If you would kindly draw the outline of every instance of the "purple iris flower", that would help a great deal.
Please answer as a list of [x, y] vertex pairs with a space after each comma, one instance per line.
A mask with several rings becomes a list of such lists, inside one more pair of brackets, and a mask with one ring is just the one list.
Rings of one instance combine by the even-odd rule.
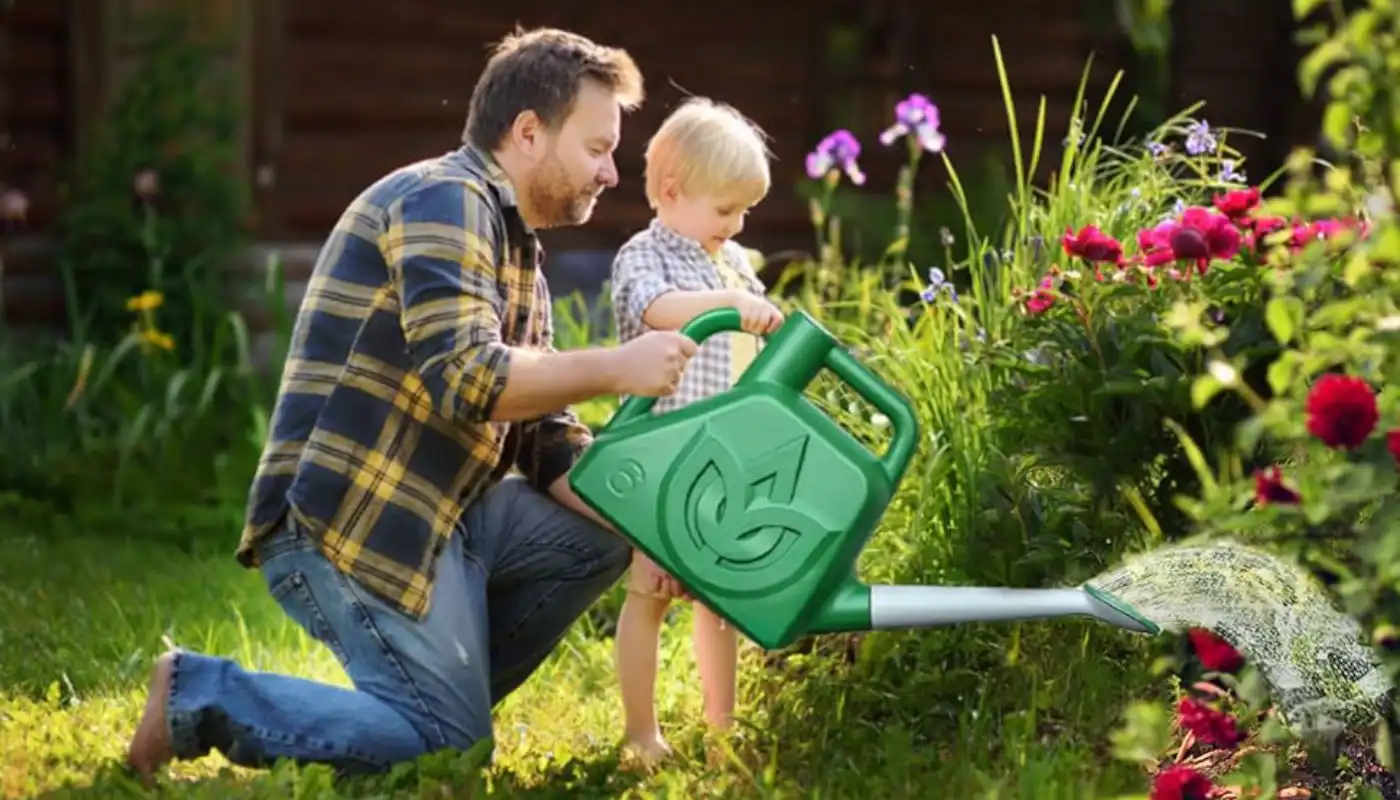
[[853, 183], [860, 185], [865, 182], [865, 176], [857, 162], [861, 149], [859, 142], [850, 131], [842, 129], [833, 132], [819, 142], [815, 150], [808, 154], [806, 160], [807, 174], [813, 179], [821, 179], [833, 170], [838, 170], [848, 176]]
[[923, 149], [930, 152], [942, 152], [947, 140], [940, 131], [940, 111], [925, 95], [914, 93], [898, 103], [895, 108], [895, 123], [883, 132], [880, 137], [881, 143], [887, 146], [903, 136], [913, 136]]

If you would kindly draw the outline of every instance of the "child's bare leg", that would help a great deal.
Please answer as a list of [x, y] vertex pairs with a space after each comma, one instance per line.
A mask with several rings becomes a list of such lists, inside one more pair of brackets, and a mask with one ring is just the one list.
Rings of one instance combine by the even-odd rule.
[[655, 712], [655, 679], [657, 671], [659, 632], [670, 599], [629, 590], [620, 615], [616, 638], [616, 659], [625, 720], [625, 733], [629, 746], [647, 761], [671, 752], [660, 731]]
[[732, 722], [736, 692], [737, 654], [737, 633], [734, 628], [700, 602], [694, 602], [694, 614], [693, 640], [703, 693], [705, 717], [716, 728], [727, 729]]

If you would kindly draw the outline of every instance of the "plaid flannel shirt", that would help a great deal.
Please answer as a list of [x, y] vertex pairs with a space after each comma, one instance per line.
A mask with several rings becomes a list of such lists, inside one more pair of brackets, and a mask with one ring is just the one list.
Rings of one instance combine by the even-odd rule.
[[[611, 281], [611, 297], [619, 338], [625, 342], [649, 330], [643, 319], [644, 313], [656, 298], [669, 291], [708, 291], [725, 289], [726, 285], [711, 257], [698, 242], [682, 236], [653, 219], [649, 226], [636, 234], [620, 248], [614, 259]], [[663, 413], [720, 393], [731, 387], [731, 337], [748, 334], [729, 333], [711, 336], [703, 342], [687, 365], [677, 389], [673, 394], [656, 400], [652, 413]], [[751, 291], [761, 296], [766, 294], [766, 289], [756, 276], [746, 251], [734, 241], [725, 242], [720, 254], [726, 264], [742, 276]]]
[[568, 409], [523, 424], [491, 421], [492, 410], [507, 380], [512, 347], [552, 350], [551, 298], [541, 269], [542, 248], [517, 211], [516, 194], [490, 155], [465, 147], [439, 157], [401, 168], [372, 185], [349, 205], [320, 253], [297, 317], [267, 441], [249, 495], [246, 524], [236, 556], [244, 566], [257, 567], [256, 543], [289, 513], [337, 567], [415, 618], [428, 611], [437, 556], [458, 525], [464, 509], [515, 466], [540, 490], [568, 471], [591, 437]]

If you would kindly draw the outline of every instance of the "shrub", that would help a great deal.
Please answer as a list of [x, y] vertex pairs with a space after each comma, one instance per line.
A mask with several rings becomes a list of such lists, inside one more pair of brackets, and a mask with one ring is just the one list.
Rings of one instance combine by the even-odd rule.
[[[1200, 490], [1181, 502], [1204, 536], [1227, 535], [1264, 541], [1307, 564], [1369, 636], [1382, 657], [1384, 678], [1391, 686], [1400, 664], [1400, 600], [1393, 566], [1400, 535], [1396, 527], [1396, 463], [1400, 455], [1400, 406], [1390, 385], [1400, 374], [1396, 351], [1400, 295], [1393, 267], [1400, 262], [1400, 230], [1392, 206], [1400, 185], [1400, 123], [1391, 112], [1400, 96], [1400, 70], [1393, 31], [1400, 13], [1395, 3], [1385, 0], [1307, 30], [1312, 47], [1298, 73], [1304, 92], [1314, 93], [1330, 70], [1323, 133], [1343, 158], [1336, 164], [1319, 162], [1306, 147], [1292, 154], [1282, 195], [1268, 200], [1260, 213], [1283, 224], [1263, 238], [1265, 263], [1245, 276], [1261, 299], [1261, 314], [1275, 355], [1265, 363], [1258, 354], [1235, 347], [1236, 329], [1210, 317], [1201, 303], [1178, 303], [1171, 315], [1177, 341], [1204, 344], [1211, 353], [1194, 377], [1201, 399], [1221, 391], [1246, 403], [1250, 413], [1211, 469], [1202, 453], [1197, 462]], [[1375, 749], [1385, 769], [1396, 770], [1400, 724], [1392, 694], [1380, 707]], [[1320, 2], [1295, 3], [1300, 21], [1307, 19]], [[1262, 369], [1268, 381], [1263, 390], [1246, 378]]]
[[[1386, 355], [1400, 320], [1387, 267], [1400, 257], [1400, 233], [1390, 229], [1400, 131], [1386, 109], [1395, 82], [1370, 33], [1394, 20], [1390, 2], [1356, 14], [1303, 65], [1304, 85], [1325, 63], [1353, 59], [1334, 76], [1327, 124], [1335, 145], [1353, 144], [1357, 167], [1326, 167], [1321, 193], [1307, 152], [1294, 156], [1283, 198], [1262, 199], [1272, 180], [1250, 185], [1226, 135], [1182, 114], [1139, 143], [1100, 140], [1101, 119], [1072, 121], [1059, 176], [1043, 192], [1030, 188], [1021, 159], [1012, 130], [1016, 170], [1022, 180], [1005, 229], [982, 233], [969, 222], [961, 255], [931, 269], [918, 308], [909, 313], [864, 303], [854, 312], [821, 280], [836, 244], [808, 272], [802, 296], [919, 402], [927, 392], [976, 390], [920, 409], [935, 441], [890, 520], [912, 565], [943, 565], [935, 574], [912, 570], [921, 579], [971, 578], [1009, 584], [1085, 579], [1128, 550], [1197, 531], [1266, 539], [1304, 557], [1383, 644], [1400, 653], [1400, 597], [1388, 575], [1396, 462], [1400, 462], [1400, 408], [1383, 386], [1396, 367]], [[1177, 725], [1197, 732], [1193, 740], [1229, 750], [1261, 723], [1260, 744], [1288, 743], [1292, 733], [1272, 715], [1257, 675], [1247, 666], [1243, 678], [1224, 682], [1245, 699], [1208, 700], [1246, 705], [1242, 723], [1197, 697], [1183, 698]], [[917, 495], [954, 486], [961, 494], [940, 508], [954, 517], [937, 538], [902, 529], [900, 510]], [[860, 179], [857, 141], [840, 131], [820, 144], [811, 159], [818, 180]], [[1119, 755], [1161, 759], [1169, 717], [1136, 706]], [[1244, 761], [1233, 777], [1257, 788], [1277, 785], [1289, 761], [1267, 753]], [[1160, 796], [1192, 796], [1210, 781], [1180, 765], [1158, 772]], [[1192, 631], [1198, 657], [1231, 645], [1206, 631]], [[1219, 475], [1204, 468], [1204, 453], [1229, 455]], [[1393, 732], [1380, 736], [1383, 764], [1392, 761]], [[960, 574], [947, 566], [975, 553]], [[903, 179], [898, 196], [907, 203], [912, 185]], [[899, 264], [899, 238], [888, 254]], [[911, 143], [911, 170], [921, 152]]]
[[[179, 14], [144, 16], [138, 26], [142, 57], [71, 171], [68, 202], [56, 227], [59, 263], [65, 279], [70, 324], [66, 340], [55, 342], [23, 342], [7, 337], [0, 349], [0, 423], [5, 431], [6, 457], [0, 467], [0, 496], [65, 513], [97, 514], [75, 526], [104, 528], [110, 516], [130, 513], [129, 505], [159, 506], [172, 499], [191, 506], [228, 504], [239, 509], [261, 444], [270, 385], [250, 361], [249, 333], [238, 309], [239, 294], [226, 291], [229, 268], [241, 256], [246, 199], [232, 148], [241, 114], [205, 47], [187, 35], [188, 18]], [[271, 268], [263, 298], [274, 313], [283, 307], [279, 272]]]

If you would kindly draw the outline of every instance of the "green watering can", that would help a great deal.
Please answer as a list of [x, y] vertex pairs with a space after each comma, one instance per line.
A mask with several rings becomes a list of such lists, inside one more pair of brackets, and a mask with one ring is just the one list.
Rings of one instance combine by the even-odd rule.
[[[1054, 589], [866, 585], [855, 574], [855, 563], [905, 473], [921, 435], [911, 403], [861, 363], [808, 314], [790, 315], [731, 390], [666, 414], [652, 415], [653, 398], [629, 397], [572, 469], [570, 482], [576, 494], [652, 560], [684, 584], [690, 593], [764, 649], [781, 649], [806, 634], [917, 628], [968, 622], [1087, 616], [1135, 632], [1157, 634], [1161, 629], [1124, 602], [1093, 587]], [[894, 440], [879, 458], [802, 396], [803, 390], [824, 367], [853, 388], [891, 421]], [[696, 317], [681, 332], [698, 343], [715, 334], [741, 330], [738, 312], [719, 308]]]

